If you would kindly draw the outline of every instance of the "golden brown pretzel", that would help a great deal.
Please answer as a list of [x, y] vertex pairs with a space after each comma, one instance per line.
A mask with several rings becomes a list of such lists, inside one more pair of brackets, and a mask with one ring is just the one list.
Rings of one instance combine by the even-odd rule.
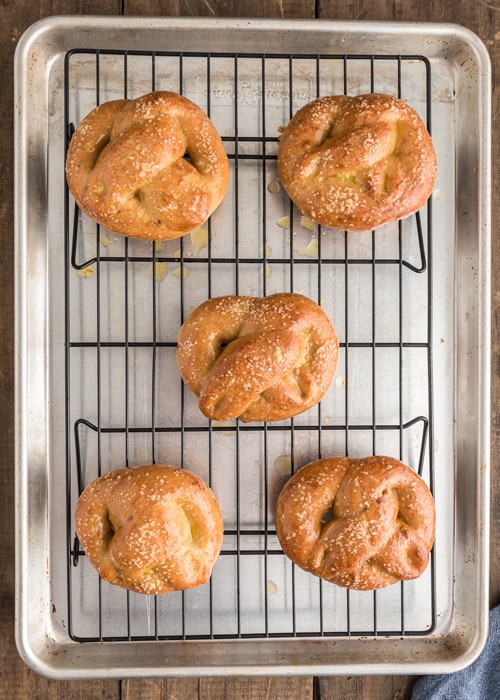
[[317, 223], [338, 229], [366, 231], [408, 216], [423, 206], [432, 192], [436, 176], [436, 156], [429, 133], [416, 111], [404, 102], [388, 95], [370, 94], [355, 97], [341, 96], [321, 97], [307, 104], [297, 112], [280, 136], [278, 155], [278, 171], [284, 187], [299, 210]]
[[285, 554], [302, 569], [340, 586], [361, 590], [370, 590], [387, 586], [402, 580], [412, 579], [421, 575], [427, 565], [435, 534], [435, 510], [434, 501], [427, 485], [411, 468], [390, 457], [371, 456], [363, 459], [337, 458], [321, 459], [302, 468], [291, 477], [278, 497], [276, 517], [277, 534]]
[[83, 491], [77, 504], [75, 519], [77, 535], [89, 561], [99, 572], [102, 578], [120, 587], [143, 594], [158, 594], [200, 586], [208, 580], [222, 545], [223, 525], [220, 509], [212, 491], [198, 476], [186, 470], [166, 465], [149, 465], [140, 467], [118, 469], [96, 479]]
[[243, 421], [271, 421], [284, 419], [298, 414], [317, 404], [331, 385], [338, 363], [338, 339], [330, 320], [315, 302], [299, 294], [281, 293], [262, 298], [243, 296], [225, 296], [208, 300], [195, 309], [182, 326], [178, 338], [177, 360], [180, 372], [186, 384], [199, 398], [199, 408], [207, 417], [223, 420], [239, 417]]
[[229, 164], [221, 139], [212, 123], [202, 109], [186, 98], [173, 93], [157, 91], [133, 100], [117, 100], [104, 103], [96, 108], [81, 121], [71, 140], [66, 159], [66, 176], [69, 187], [81, 209], [94, 220], [115, 232], [127, 236], [156, 240], [177, 238], [199, 227], [216, 208], [224, 196], [229, 181]]

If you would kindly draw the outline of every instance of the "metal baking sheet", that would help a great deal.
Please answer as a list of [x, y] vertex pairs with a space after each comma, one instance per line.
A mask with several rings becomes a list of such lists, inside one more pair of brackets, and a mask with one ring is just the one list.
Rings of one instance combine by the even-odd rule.
[[[361, 674], [450, 672], [468, 664], [479, 654], [487, 635], [489, 514], [490, 237], [490, 70], [487, 52], [477, 36], [457, 25], [356, 22], [146, 18], [52, 17], [33, 25], [20, 40], [16, 54], [16, 382], [17, 644], [22, 657], [37, 672], [56, 678], [262, 674]], [[73, 127], [98, 101], [142, 94], [154, 88], [181, 92], [208, 111], [224, 141], [232, 165], [231, 185], [224, 201], [202, 232], [159, 246], [121, 238], [97, 227], [77, 211], [64, 183], [65, 149]], [[366, 235], [323, 230], [300, 217], [280, 188], [275, 167], [278, 131], [301, 105], [322, 93], [385, 91], [404, 98], [422, 114], [437, 147], [439, 174], [431, 200], [418, 215]], [[321, 455], [387, 453], [410, 463], [432, 487], [437, 507], [437, 536], [430, 566], [420, 579], [373, 593], [348, 592], [305, 574], [288, 563], [277, 543], [273, 520], [275, 497], [291, 471]], [[261, 295], [294, 290], [317, 300], [332, 318], [341, 342], [341, 362], [333, 387], [319, 406], [291, 421], [251, 426], [205, 421], [177, 374], [174, 348], [179, 325], [192, 308], [209, 296], [232, 293]], [[100, 581], [74, 539], [73, 510], [81, 488], [103, 471], [152, 461], [174, 463], [194, 470], [210, 483], [222, 505], [226, 530], [223, 549], [208, 585], [192, 591], [153, 598], [127, 593]]]

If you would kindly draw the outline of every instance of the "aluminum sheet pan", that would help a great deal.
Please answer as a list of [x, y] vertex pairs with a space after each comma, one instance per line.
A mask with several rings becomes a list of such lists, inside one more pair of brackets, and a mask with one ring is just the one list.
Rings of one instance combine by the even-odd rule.
[[[490, 346], [490, 71], [488, 54], [477, 36], [455, 25], [310, 21], [142, 18], [52, 17], [35, 24], [22, 36], [16, 51], [16, 382], [17, 644], [23, 659], [37, 672], [56, 678], [265, 674], [417, 674], [455, 671], [476, 659], [486, 639], [488, 606]], [[69, 123], [75, 125], [100, 100], [143, 94], [151, 89], [180, 90], [207, 110], [222, 135], [231, 160], [232, 175], [229, 193], [203, 233], [156, 247], [119, 238], [77, 215], [64, 183], [64, 161]], [[298, 107], [321, 93], [344, 91], [353, 94], [374, 90], [398, 94], [417, 108], [433, 133], [440, 168], [433, 196], [419, 216], [365, 235], [323, 230], [301, 219], [278, 186], [275, 157], [278, 131]], [[375, 593], [346, 592], [296, 570], [282, 555], [274, 533], [273, 510], [276, 495], [290, 471], [323, 454], [365, 455], [373, 452], [394, 454], [419, 469], [433, 490], [437, 508], [437, 536], [431, 564], [421, 579]], [[335, 323], [341, 342], [341, 362], [334, 385], [320, 406], [290, 421], [248, 430], [235, 423], [208, 426], [177, 376], [174, 357], [177, 328], [189, 311], [208, 296], [231, 293], [262, 294], [290, 290], [303, 292], [322, 304]], [[73, 512], [80, 488], [102, 471], [153, 460], [182, 464], [209, 480], [221, 503], [226, 527], [225, 544], [210, 583], [198, 590], [150, 599], [101, 583], [74, 541]]]

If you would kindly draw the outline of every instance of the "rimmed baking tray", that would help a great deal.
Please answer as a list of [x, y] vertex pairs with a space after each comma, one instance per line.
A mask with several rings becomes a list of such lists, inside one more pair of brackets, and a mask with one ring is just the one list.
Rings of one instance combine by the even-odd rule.
[[[53, 17], [37, 23], [22, 36], [16, 51], [16, 386], [17, 642], [22, 657], [37, 672], [56, 678], [262, 674], [426, 673], [457, 670], [477, 657], [486, 639], [488, 606], [490, 234], [490, 72], [488, 54], [477, 37], [460, 26], [430, 24], [158, 18]], [[208, 111], [224, 141], [231, 163], [231, 184], [224, 202], [201, 232], [161, 246], [128, 241], [95, 226], [77, 210], [64, 182], [65, 149], [79, 120], [97, 103], [118, 97], [134, 97], [153, 89], [180, 91]], [[301, 105], [320, 94], [383, 91], [403, 98], [419, 111], [435, 141], [440, 172], [431, 201], [414, 217], [366, 234], [329, 231], [300, 216], [283, 193], [275, 171], [278, 131]], [[433, 490], [437, 507], [437, 536], [430, 566], [420, 579], [373, 593], [348, 592], [304, 574], [285, 558], [276, 539], [273, 517], [276, 495], [291, 472], [320, 455], [390, 453], [417, 469]], [[341, 343], [340, 367], [332, 389], [318, 407], [290, 421], [248, 426], [205, 421], [175, 370], [177, 329], [191, 309], [207, 297], [230, 293], [264, 295], [277, 291], [299, 291], [318, 301], [334, 321]], [[109, 469], [153, 461], [174, 463], [194, 470], [210, 483], [221, 503], [226, 527], [223, 549], [210, 583], [198, 590], [152, 598], [127, 593], [100, 581], [75, 540], [73, 512], [80, 490], [93, 478]]]

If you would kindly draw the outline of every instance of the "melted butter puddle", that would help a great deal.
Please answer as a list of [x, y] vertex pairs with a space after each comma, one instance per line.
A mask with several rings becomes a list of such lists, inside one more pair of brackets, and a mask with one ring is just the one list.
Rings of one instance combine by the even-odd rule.
[[291, 474], [291, 470], [292, 466], [291, 457], [290, 455], [280, 455], [274, 462], [274, 467], [279, 473], [283, 475], [287, 475]]
[[[168, 268], [167, 263], [163, 262], [155, 262], [155, 274], [154, 279], [158, 282], [162, 282], [168, 274]], [[150, 263], [148, 273], [149, 271], [149, 277], [153, 280], [153, 263]]]
[[84, 279], [91, 278], [95, 273], [95, 272], [94, 268], [90, 267], [84, 267], [86, 268], [76, 270], [76, 275], [81, 278]]
[[316, 228], [316, 224], [309, 218], [310, 217], [302, 216], [300, 220], [300, 223], [301, 227], [305, 229], [310, 231], [314, 231]]
[[202, 228], [198, 228], [191, 232], [191, 241], [197, 253], [199, 252], [208, 246], [208, 230]]
[[277, 594], [278, 588], [274, 581], [273, 581], [269, 579], [267, 582], [267, 592], [269, 595], [273, 595]]
[[235, 425], [235, 421], [228, 420], [224, 421], [212, 420], [212, 426], [219, 428], [228, 428], [228, 430], [222, 430], [217, 432], [222, 435], [234, 435]]
[[318, 240], [314, 237], [306, 247], [294, 247], [294, 251], [300, 256], [313, 258], [318, 256]]
[[186, 280], [189, 275], [189, 273], [187, 269], [186, 268], [182, 268], [182, 273], [180, 267], [179, 267], [172, 270], [171, 273], [173, 276], [180, 280], [181, 278], [181, 273], [183, 278], [181, 279]]
[[277, 218], [276, 224], [281, 228], [285, 229], [289, 229], [290, 227], [290, 218], [289, 216], [285, 216], [278, 219]]

